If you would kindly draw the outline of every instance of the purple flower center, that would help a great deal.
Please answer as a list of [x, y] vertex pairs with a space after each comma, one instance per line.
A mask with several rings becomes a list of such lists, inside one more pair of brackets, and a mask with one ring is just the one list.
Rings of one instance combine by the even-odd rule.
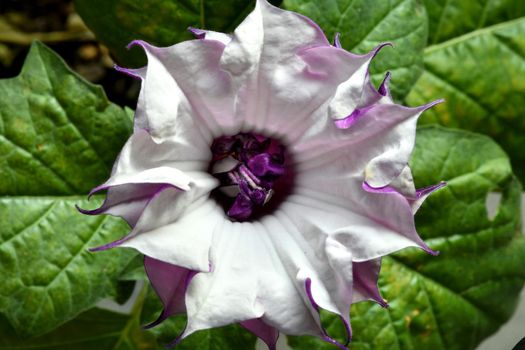
[[266, 213], [275, 206], [268, 205], [270, 199], [283, 196], [275, 196], [277, 190], [285, 193], [289, 187], [289, 182], [282, 179], [290, 179], [291, 171], [287, 170], [285, 151], [284, 146], [277, 140], [252, 133], [240, 133], [233, 136], [223, 136], [214, 140], [210, 148], [213, 156], [209, 171], [220, 181], [219, 189], [213, 193], [217, 199], [225, 208], [227, 214], [233, 221], [245, 221]]

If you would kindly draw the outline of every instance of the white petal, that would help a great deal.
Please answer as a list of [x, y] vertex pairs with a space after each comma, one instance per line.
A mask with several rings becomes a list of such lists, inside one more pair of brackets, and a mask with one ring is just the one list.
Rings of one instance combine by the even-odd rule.
[[158, 48], [141, 41], [134, 42], [143, 47], [148, 57], [148, 65], [142, 87], [143, 94], [140, 99], [137, 108], [137, 124], [147, 129], [158, 143], [168, 140], [186, 145], [191, 140], [190, 144], [194, 146], [202, 146], [206, 148], [213, 138], [223, 133], [223, 127], [230, 127], [233, 110], [234, 96], [228, 74], [219, 68], [219, 60], [224, 49], [224, 44], [214, 40], [192, 40], [164, 48]]
[[318, 46], [329, 46], [329, 43], [319, 27], [308, 19], [298, 14], [281, 10], [264, 1], [258, 0], [255, 9], [235, 31], [232, 40], [225, 49], [221, 62], [223, 68], [230, 73], [237, 90], [237, 100], [235, 117], [243, 122], [242, 131], [264, 131], [268, 136], [273, 134], [285, 138], [289, 138], [289, 132], [293, 132], [295, 128], [303, 128], [303, 123], [310, 123], [309, 118], [312, 112], [328, 99], [334, 87], [321, 77], [311, 73], [306, 62], [299, 54], [303, 50]]
[[[186, 300], [188, 312], [188, 323], [184, 337], [197, 330], [262, 317], [265, 323], [288, 334], [307, 334], [320, 335], [320, 328], [314, 314], [307, 302], [304, 287], [297, 284], [294, 276], [290, 276], [279, 252], [275, 251], [272, 241], [268, 237], [267, 228], [259, 223], [234, 223], [226, 221], [220, 229], [215, 230], [211, 253], [211, 257], [213, 269], [211, 273], [198, 275], [191, 281]], [[287, 235], [280, 226], [275, 234]]]
[[[217, 185], [216, 180], [207, 174], [187, 173], [191, 178], [189, 185], [190, 189], [182, 192], [173, 188], [163, 188], [152, 195], [146, 202], [131, 232], [123, 238], [93, 250], [104, 250], [115, 246], [132, 247], [153, 258], [190, 269], [201, 271], [208, 271], [208, 254], [211, 237], [209, 230], [221, 220], [225, 219], [223, 211], [212, 201], [208, 199], [209, 192]], [[196, 224], [194, 221], [195, 217], [199, 218]]]
[[[121, 246], [134, 248], [146, 255], [165, 262], [193, 270], [208, 272], [210, 263], [209, 252], [214, 228], [224, 220], [223, 210], [210, 200], [201, 200], [191, 204], [179, 218], [170, 223], [149, 229], [143, 227], [130, 238], [125, 241]], [[170, 205], [173, 200], [180, 200], [166, 191], [151, 205], [155, 206]]]
[[290, 215], [301, 232], [305, 232], [322, 237], [329, 235], [352, 251], [353, 261], [366, 261], [386, 255], [407, 247], [417, 246], [432, 252], [417, 234], [411, 209], [405, 198], [401, 194], [385, 195], [367, 192], [359, 188], [357, 184], [351, 185], [351, 180], [346, 179], [343, 188], [340, 183], [333, 188], [334, 182], [325, 182], [330, 185], [321, 189], [313, 190], [298, 186], [296, 195], [290, 196], [283, 205], [283, 209]]
[[[182, 171], [206, 171], [211, 157], [211, 152], [208, 147], [205, 151], [199, 151], [194, 148], [189, 152], [185, 146], [178, 143], [166, 142], [159, 144], [156, 143], [148, 132], [144, 130], [136, 130], [128, 140], [120, 154], [112, 169], [112, 176], [117, 175], [138, 173], [148, 169], [166, 166], [178, 169]], [[188, 148], [191, 145], [187, 144]]]

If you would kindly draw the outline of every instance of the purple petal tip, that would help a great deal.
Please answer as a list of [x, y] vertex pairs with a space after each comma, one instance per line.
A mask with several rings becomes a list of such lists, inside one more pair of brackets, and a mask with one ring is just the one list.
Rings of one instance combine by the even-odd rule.
[[422, 109], [425, 110], [426, 110], [433, 107], [438, 104], [445, 102], [445, 100], [446, 99], [442, 98], [431, 102], [427, 104], [422, 106]]
[[128, 49], [128, 50], [135, 46], [140, 46], [144, 48], [146, 47], [147, 43], [142, 40], [137, 39], [132, 41], [125, 47]]
[[431, 250], [426, 251], [433, 256], [436, 256], [440, 255], [440, 251], [436, 251], [429, 249]]
[[334, 44], [333, 46], [337, 48], [342, 48], [342, 46], [340, 42], [340, 34], [338, 31], [335, 35], [334, 40]]
[[128, 68], [121, 67], [116, 64], [114, 64], [113, 68], [117, 71], [127, 75], [135, 79], [141, 79], [141, 77], [137, 74], [135, 70], [131, 69], [126, 69]]
[[391, 78], [391, 73], [389, 72], [387, 72], [383, 81], [379, 87], [378, 91], [380, 95], [385, 96], [386, 96], [389, 94], [389, 90], [388, 85]]
[[190, 26], [187, 29], [190, 33], [194, 35], [196, 39], [204, 39], [206, 35], [206, 33], [204, 30]]

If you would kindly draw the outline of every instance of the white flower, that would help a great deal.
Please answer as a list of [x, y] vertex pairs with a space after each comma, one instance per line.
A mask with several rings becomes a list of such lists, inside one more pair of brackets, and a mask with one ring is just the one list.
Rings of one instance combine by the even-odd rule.
[[[101, 208], [85, 213], [118, 215], [127, 220], [133, 228], [127, 237], [94, 250], [117, 246], [132, 247], [144, 254], [146, 271], [165, 308], [157, 323], [175, 313], [187, 312], [187, 327], [175, 342], [199, 330], [238, 322], [274, 348], [279, 332], [292, 335], [315, 335], [342, 347], [328, 336], [320, 324], [319, 308], [339, 314], [347, 326], [350, 339], [349, 308], [353, 302], [370, 299], [386, 305], [376, 289], [381, 257], [406, 247], [418, 246], [433, 254], [416, 232], [413, 214], [427, 195], [441, 185], [415, 191], [408, 161], [414, 145], [416, 122], [419, 115], [433, 104], [415, 108], [408, 108], [395, 104], [387, 91], [388, 76], [377, 91], [369, 81], [368, 66], [380, 47], [360, 57], [330, 44], [318, 26], [306, 17], [271, 6], [264, 0], [258, 0], [255, 9], [231, 35], [191, 29], [199, 39], [183, 42], [167, 48], [158, 48], [141, 41], [132, 42], [144, 49], [148, 57], [148, 66], [138, 70], [119, 69], [142, 80], [133, 133], [116, 162], [110, 179], [91, 192], [107, 189], [107, 199]], [[237, 192], [228, 197], [225, 187], [237, 186]]]

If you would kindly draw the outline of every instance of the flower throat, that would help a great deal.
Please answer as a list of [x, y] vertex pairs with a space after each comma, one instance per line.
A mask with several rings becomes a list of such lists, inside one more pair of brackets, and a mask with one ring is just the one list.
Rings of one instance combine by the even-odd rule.
[[286, 158], [284, 145], [274, 139], [251, 133], [240, 133], [233, 136], [223, 136], [214, 140], [211, 147], [213, 157], [211, 162], [210, 171], [220, 182], [219, 188], [213, 193], [220, 204], [224, 206], [227, 216], [234, 221], [246, 221], [271, 211], [289, 186], [283, 180], [289, 179], [290, 172], [285, 165]]

